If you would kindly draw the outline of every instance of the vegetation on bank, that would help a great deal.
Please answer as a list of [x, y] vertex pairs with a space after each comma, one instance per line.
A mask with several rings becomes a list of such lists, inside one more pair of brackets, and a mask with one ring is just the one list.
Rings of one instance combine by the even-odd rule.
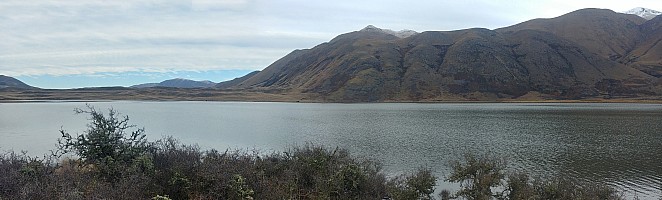
[[[353, 158], [345, 149], [332, 149], [311, 145], [292, 148], [282, 153], [265, 154], [257, 152], [203, 150], [194, 145], [181, 144], [175, 138], [166, 138], [153, 142], [146, 141], [144, 130], [129, 124], [129, 118], [120, 116], [112, 109], [105, 115], [89, 106], [87, 110], [75, 109], [77, 113], [90, 114], [90, 120], [87, 131], [82, 134], [73, 136], [64, 130], [60, 131], [62, 136], [58, 141], [58, 148], [52, 155], [40, 158], [9, 152], [0, 155], [0, 199], [212, 199], [455, 199], [622, 199], [618, 192], [606, 186], [569, 182], [562, 179], [534, 180], [525, 174], [506, 174], [504, 161], [485, 155], [466, 155], [464, 159], [449, 163], [454, 171], [445, 179], [462, 184], [460, 190], [454, 193], [444, 190], [435, 195], [434, 187], [437, 179], [429, 169], [421, 169], [414, 173], [391, 177], [385, 175], [377, 162]], [[76, 158], [67, 158], [62, 156], [74, 154]]]

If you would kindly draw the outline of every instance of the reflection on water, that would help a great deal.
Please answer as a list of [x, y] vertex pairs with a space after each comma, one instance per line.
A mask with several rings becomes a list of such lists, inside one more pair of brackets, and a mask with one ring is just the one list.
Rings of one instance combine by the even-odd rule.
[[[296, 144], [312, 143], [347, 148], [356, 155], [381, 161], [386, 171], [393, 174], [412, 171], [422, 166], [433, 168], [440, 177], [449, 172], [447, 163], [467, 152], [488, 153], [508, 158], [510, 170], [527, 172], [542, 177], [557, 175], [579, 180], [609, 184], [631, 191], [640, 192], [639, 197], [648, 198], [659, 196], [662, 182], [662, 105], [630, 104], [325, 104], [186, 102], [99, 102], [91, 104], [103, 108], [112, 107], [130, 116], [132, 122], [145, 127], [151, 139], [157, 139], [165, 135], [172, 135], [187, 143], [197, 143], [206, 148], [233, 148], [246, 149], [256, 148], [266, 151], [278, 151]], [[7, 139], [0, 141], [2, 149], [26, 149], [32, 152], [45, 152], [53, 147], [60, 127], [75, 132], [84, 130], [85, 116], [75, 116], [71, 110], [76, 107], [84, 107], [84, 103], [21, 103], [17, 104], [0, 104], [0, 136]], [[451, 186], [440, 181], [441, 186]]]

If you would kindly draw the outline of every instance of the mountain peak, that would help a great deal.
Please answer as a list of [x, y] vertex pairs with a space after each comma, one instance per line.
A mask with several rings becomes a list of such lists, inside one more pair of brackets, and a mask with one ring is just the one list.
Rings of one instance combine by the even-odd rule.
[[637, 7], [635, 8], [634, 8], [624, 12], [623, 13], [627, 14], [631, 14], [639, 16], [647, 20], [649, 20], [657, 16], [658, 15], [662, 14], [662, 12], [646, 8], [641, 7]]
[[364, 28], [360, 30], [363, 31], [374, 31], [376, 30], [379, 31], [383, 30], [373, 25], [369, 25]]
[[382, 29], [377, 27], [373, 25], [369, 25], [359, 31], [368, 32], [381, 32], [385, 33], [401, 38], [405, 38], [418, 34], [418, 32], [411, 30], [407, 30], [407, 29], [399, 31], [395, 31], [388, 29]]

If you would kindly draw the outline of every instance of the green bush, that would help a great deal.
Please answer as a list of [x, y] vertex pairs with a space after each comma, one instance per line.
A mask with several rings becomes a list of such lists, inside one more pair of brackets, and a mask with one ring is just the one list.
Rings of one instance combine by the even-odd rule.
[[[130, 125], [128, 115], [120, 118], [115, 110], [110, 108], [107, 116], [88, 105], [87, 110], [79, 109], [74, 109], [75, 114], [90, 114], [88, 128], [85, 132], [74, 137], [64, 130], [60, 130], [61, 136], [58, 140], [57, 151], [56, 156], [60, 156], [68, 153], [72, 153], [79, 157], [84, 164], [94, 166], [100, 173], [99, 175], [111, 181], [116, 181], [126, 170], [125, 166], [139, 167], [145, 167], [149, 168], [149, 161], [144, 161], [149, 158], [144, 156], [150, 146], [147, 142], [145, 133], [143, 128], [138, 128], [131, 132], [128, 131], [135, 128], [135, 125]], [[134, 161], [138, 161], [142, 164], [146, 164], [148, 166], [134, 166]]]
[[502, 185], [502, 180], [504, 177], [505, 161], [491, 157], [487, 155], [478, 156], [473, 154], [466, 154], [463, 161], [452, 161], [451, 164], [452, 172], [446, 180], [453, 182], [459, 182], [462, 187], [456, 194], [456, 196], [463, 197], [470, 200], [485, 200], [489, 199], [493, 196], [492, 192], [492, 188], [497, 187]]
[[250, 189], [246, 182], [246, 179], [240, 175], [236, 174], [238, 175], [234, 175], [230, 183], [229, 188], [228, 188], [231, 194], [232, 194], [230, 199], [253, 199], [254, 191]]
[[96, 111], [94, 107], [88, 105], [86, 110], [78, 108], [73, 110], [77, 114], [89, 114], [91, 122], [88, 124], [88, 128], [84, 134], [80, 134], [74, 137], [64, 130], [60, 130], [61, 136], [58, 140], [58, 150], [62, 153], [73, 153], [81, 158], [84, 162], [92, 164], [111, 162], [120, 162], [129, 163], [146, 152], [148, 147], [144, 128], [139, 128], [131, 132], [127, 132], [128, 130], [137, 127], [128, 123], [130, 117], [126, 116], [119, 118], [116, 110], [110, 109], [107, 117], [101, 112]]
[[434, 187], [436, 184], [436, 178], [429, 169], [419, 169], [416, 173], [409, 175], [402, 175], [394, 178], [388, 181], [388, 187], [389, 193], [393, 199], [433, 199], [432, 195], [434, 192]]

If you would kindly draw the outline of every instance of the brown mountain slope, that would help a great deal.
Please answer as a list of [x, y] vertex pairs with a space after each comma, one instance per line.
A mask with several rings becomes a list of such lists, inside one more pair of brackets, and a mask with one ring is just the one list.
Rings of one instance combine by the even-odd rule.
[[660, 15], [642, 24], [640, 29], [644, 35], [642, 42], [633, 50], [627, 55], [624, 63], [651, 75], [658, 77], [662, 77], [662, 15]]
[[604, 9], [582, 9], [555, 18], [547, 19], [535, 19], [505, 28], [497, 29], [498, 32], [504, 33], [530, 29], [548, 32], [576, 43], [584, 47], [601, 56], [614, 60], [621, 58], [636, 47], [641, 41], [643, 34], [638, 27], [647, 20], [634, 15], [624, 14]]
[[259, 73], [261, 71], [253, 71], [248, 74], [241, 77], [235, 78], [231, 80], [218, 83], [213, 87], [221, 89], [226, 89], [228, 88], [239, 84], [253, 76]]
[[[264, 70], [237, 86], [288, 88], [304, 88], [309, 89], [314, 88], [318, 85], [326, 85], [333, 88], [337, 83], [337, 79], [346, 79], [345, 75], [352, 73], [361, 67], [357, 65], [363, 59], [370, 56], [364, 51], [369, 48], [360, 47], [360, 43], [364, 43], [372, 45], [377, 45], [398, 39], [397, 37], [383, 33], [374, 31], [360, 31], [341, 35], [327, 43], [320, 44], [312, 49], [306, 50], [296, 50], [271, 65]], [[311, 80], [306, 77], [316, 76], [320, 79]], [[314, 82], [321, 79], [327, 80], [323, 83]]]
[[[585, 20], [587, 16], [598, 15], [600, 19], [619, 19], [621, 23], [611, 23], [615, 26], [620, 26], [615, 33], [603, 30], [608, 23], [583, 28], [600, 30], [584, 30], [586, 35], [574, 36], [567, 35], [561, 28], [507, 28], [494, 31], [485, 29], [472, 29], [444, 32], [425, 32], [405, 38], [399, 38], [379, 29], [368, 27], [362, 30], [341, 35], [328, 42], [307, 50], [297, 50], [277, 61], [261, 72], [228, 88], [277, 89], [298, 93], [315, 93], [330, 101], [346, 101], [357, 102], [380, 101], [459, 100], [495, 100], [501, 98], [516, 98], [532, 92], [545, 94], [548, 98], [569, 99], [592, 97], [611, 97], [659, 94], [659, 88], [654, 88], [657, 78], [609, 59], [616, 55], [623, 56], [638, 44], [645, 35], [656, 35], [660, 31], [640, 32], [641, 21], [630, 21], [631, 16], [602, 10], [588, 9], [578, 11], [559, 17], [563, 21], [568, 21], [567, 26], [575, 27], [568, 22]], [[604, 41], [593, 38], [594, 41], [581, 43], [574, 40], [583, 40], [590, 34], [604, 34], [616, 41]], [[549, 19], [534, 23], [541, 27], [546, 27]], [[597, 51], [598, 47], [608, 47], [608, 51]], [[604, 23], [599, 20], [588, 20], [592, 23]], [[519, 25], [513, 27], [530, 27]]]
[[526, 66], [528, 71], [529, 83], [534, 91], [574, 98], [604, 94], [615, 95], [624, 95], [649, 92], [646, 87], [654, 82], [655, 78], [639, 71], [604, 58], [583, 47], [549, 33], [533, 30], [523, 30], [511, 34], [507, 37], [513, 46], [514, 53], [521, 65]]
[[662, 17], [658, 17], [647, 21], [640, 17], [628, 14], [616, 13], [610, 10], [598, 9], [582, 9], [559, 17], [548, 19], [538, 19], [532, 20], [508, 27], [496, 30], [502, 33], [510, 33], [522, 30], [537, 30], [551, 33], [558, 36], [576, 43], [601, 56], [634, 68], [653, 76], [662, 77], [662, 63], [660, 57], [662, 49], [660, 41], [662, 38], [662, 33], [659, 29], [662, 23]]

